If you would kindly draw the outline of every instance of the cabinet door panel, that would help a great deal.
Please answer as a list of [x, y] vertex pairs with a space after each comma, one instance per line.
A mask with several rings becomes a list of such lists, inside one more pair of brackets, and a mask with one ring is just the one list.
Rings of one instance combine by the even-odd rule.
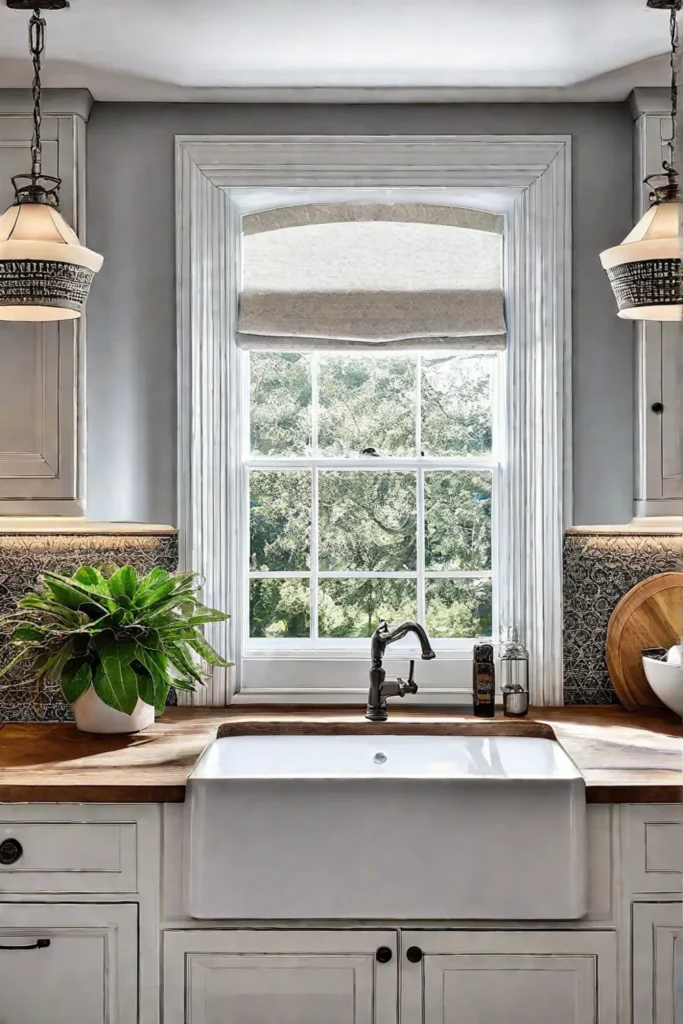
[[662, 401], [664, 409], [662, 416], [662, 493], [664, 498], [683, 498], [683, 348], [680, 335], [680, 324], [664, 324], [662, 330]]
[[225, 1020], [255, 1024], [319, 1024], [322, 1020], [329, 1024], [373, 1024], [373, 959], [367, 955], [363, 957], [335, 957], [269, 955], [263, 956], [244, 954], [235, 956], [191, 956], [188, 965], [188, 995], [189, 1019], [204, 1024], [222, 1024]]
[[[35, 512], [79, 514], [76, 471], [77, 438], [77, 340], [81, 327], [78, 321], [27, 324], [0, 321], [0, 512]], [[75, 199], [75, 156], [82, 131], [77, 118], [48, 116], [43, 119], [43, 166], [47, 174], [61, 176], [64, 180], [61, 196], [63, 213], [69, 223], [77, 221], [78, 203]], [[27, 172], [30, 164], [31, 117], [0, 115], [0, 214], [13, 202], [12, 176]]]
[[633, 905], [633, 1024], [683, 1024], [683, 904], [678, 902], [664, 903], [638, 903]]
[[[0, 1021], [4, 1024], [137, 1024], [137, 908], [127, 905], [0, 904]], [[50, 940], [47, 948], [10, 948], [35, 946], [37, 939]]]
[[402, 948], [419, 947], [424, 955], [416, 965], [403, 956], [401, 1000], [403, 1024], [523, 1024], [551, 1021], [555, 1024], [617, 1024], [616, 935], [608, 932], [575, 932], [456, 931], [440, 933], [426, 932], [403, 933]]
[[[198, 1024], [316, 1024], [396, 1024], [396, 933], [286, 931], [202, 932], [169, 933], [165, 936], [164, 983], [165, 1024], [181, 1024], [185, 1020]], [[378, 964], [375, 953], [379, 946], [387, 946], [395, 952], [389, 963]]]
[[461, 1024], [465, 1011], [471, 1015], [468, 1019], [485, 1024], [526, 1024], [530, 1021], [544, 1021], [552, 1019], [553, 1024], [587, 1024], [597, 1021], [596, 995], [597, 979], [597, 961], [593, 955], [561, 956], [510, 954], [492, 955], [462, 955], [426, 958], [424, 975], [425, 993], [425, 1024]]
[[[679, 501], [683, 496], [683, 442], [680, 429], [682, 359], [678, 324], [647, 321], [636, 323], [636, 442], [635, 477], [636, 495], [635, 512], [636, 516], [680, 515]], [[660, 172], [663, 159], [668, 159], [668, 141], [671, 137], [671, 117], [660, 113], [649, 113], [637, 117], [635, 132], [635, 212], [638, 219], [649, 207], [650, 186], [642, 182], [648, 175]], [[654, 403], [662, 403], [663, 411], [657, 414], [652, 408]]]

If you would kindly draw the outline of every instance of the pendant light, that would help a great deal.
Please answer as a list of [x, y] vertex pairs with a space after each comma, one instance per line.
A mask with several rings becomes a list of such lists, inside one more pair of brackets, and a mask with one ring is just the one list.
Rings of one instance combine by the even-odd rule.
[[52, 321], [76, 319], [82, 315], [94, 275], [102, 267], [103, 257], [85, 248], [59, 212], [60, 179], [42, 173], [41, 110], [41, 60], [44, 49], [46, 23], [41, 11], [68, 8], [68, 0], [7, 0], [8, 8], [18, 10], [32, 10], [29, 26], [29, 46], [34, 68], [33, 91], [33, 133], [31, 147], [31, 170], [29, 174], [14, 176], [15, 203], [0, 217], [0, 320], [23, 321]]
[[671, 103], [672, 131], [669, 143], [669, 160], [663, 162], [662, 173], [647, 176], [645, 183], [656, 182], [650, 194], [650, 208], [620, 245], [601, 253], [602, 266], [606, 270], [619, 307], [618, 314], [621, 318], [648, 321], [678, 321], [683, 317], [683, 277], [679, 236], [679, 222], [681, 211], [681, 197], [675, 165], [676, 123], [678, 108], [677, 74], [678, 70], [678, 14], [683, 4], [683, 0], [648, 0], [648, 8], [670, 10], [671, 74]]

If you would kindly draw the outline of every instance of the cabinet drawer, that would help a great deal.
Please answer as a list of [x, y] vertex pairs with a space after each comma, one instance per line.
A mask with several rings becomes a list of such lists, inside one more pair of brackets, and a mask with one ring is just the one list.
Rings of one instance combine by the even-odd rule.
[[0, 904], [0, 1019], [3, 1024], [137, 1024], [137, 981], [138, 961], [137, 938], [137, 907], [130, 905]]
[[632, 805], [625, 810], [625, 846], [627, 881], [629, 892], [633, 894], [644, 893], [681, 893], [683, 886], [683, 811], [678, 804], [663, 805]]
[[3, 843], [9, 856], [13, 850], [7, 841], [13, 840], [21, 849], [20, 855], [10, 864], [0, 863], [0, 893], [92, 893], [135, 892], [137, 888], [137, 827], [135, 822], [29, 821], [13, 816], [14, 820], [0, 819], [0, 861], [2, 861]]

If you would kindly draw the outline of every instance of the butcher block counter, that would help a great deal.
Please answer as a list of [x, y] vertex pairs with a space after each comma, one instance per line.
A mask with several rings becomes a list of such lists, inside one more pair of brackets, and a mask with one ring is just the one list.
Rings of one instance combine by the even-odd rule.
[[[246, 731], [250, 722], [258, 729], [266, 727], [286, 731], [315, 731], [317, 722], [328, 733], [332, 723], [360, 729], [367, 728], [361, 709], [242, 706], [229, 708], [169, 708], [152, 728], [132, 736], [95, 736], [78, 732], [73, 724], [0, 724], [0, 803], [36, 802], [129, 803], [183, 803], [186, 781], [200, 753], [224, 722]], [[617, 707], [534, 708], [523, 724], [533, 734], [533, 722], [548, 724], [586, 779], [588, 803], [655, 803], [680, 802], [683, 798], [683, 725], [672, 714], [653, 712], [632, 713]], [[460, 723], [482, 726], [481, 720], [419, 709], [403, 710], [391, 708], [387, 732], [392, 726], [427, 733]], [[495, 724], [513, 731], [519, 724], [499, 714]]]

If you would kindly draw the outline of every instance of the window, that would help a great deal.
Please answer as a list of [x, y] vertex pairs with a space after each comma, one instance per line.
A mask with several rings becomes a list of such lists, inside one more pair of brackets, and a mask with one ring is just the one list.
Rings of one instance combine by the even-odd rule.
[[[382, 618], [394, 623], [415, 618], [424, 623], [436, 649], [468, 652], [476, 638], [497, 636], [497, 504], [499, 485], [499, 366], [503, 354], [475, 352], [374, 353], [241, 351], [242, 391], [249, 416], [242, 416], [243, 567], [243, 651], [259, 657], [324, 652], [367, 659], [368, 639]], [[354, 668], [358, 689], [365, 686], [364, 675]]]
[[[269, 638], [250, 638], [243, 618], [249, 549], [244, 480], [247, 447], [239, 448], [248, 418], [248, 356], [237, 340], [243, 308], [243, 218], [249, 212], [312, 202], [450, 203], [502, 212], [507, 220], [504, 265], [508, 354], [498, 358], [497, 409], [504, 409], [504, 434], [498, 433], [494, 453], [502, 453], [492, 483], [493, 615], [498, 604], [503, 622], [517, 624], [530, 651], [533, 702], [562, 703], [562, 527], [571, 524], [571, 138], [531, 135], [500, 137], [196, 136], [176, 139], [177, 176], [178, 467], [180, 565], [204, 574], [206, 602], [232, 612], [230, 622], [207, 625], [207, 637], [236, 664], [233, 669], [215, 669], [207, 685], [191, 702], [218, 705], [237, 701], [361, 699], [367, 684], [367, 638], [357, 640], [363, 652], [317, 651], [306, 660], [305, 638], [293, 638], [294, 650], [257, 651]], [[468, 702], [471, 692], [471, 657], [452, 648], [417, 668], [420, 698]], [[273, 347], [268, 308], [260, 305], [247, 327], [255, 346]]]

